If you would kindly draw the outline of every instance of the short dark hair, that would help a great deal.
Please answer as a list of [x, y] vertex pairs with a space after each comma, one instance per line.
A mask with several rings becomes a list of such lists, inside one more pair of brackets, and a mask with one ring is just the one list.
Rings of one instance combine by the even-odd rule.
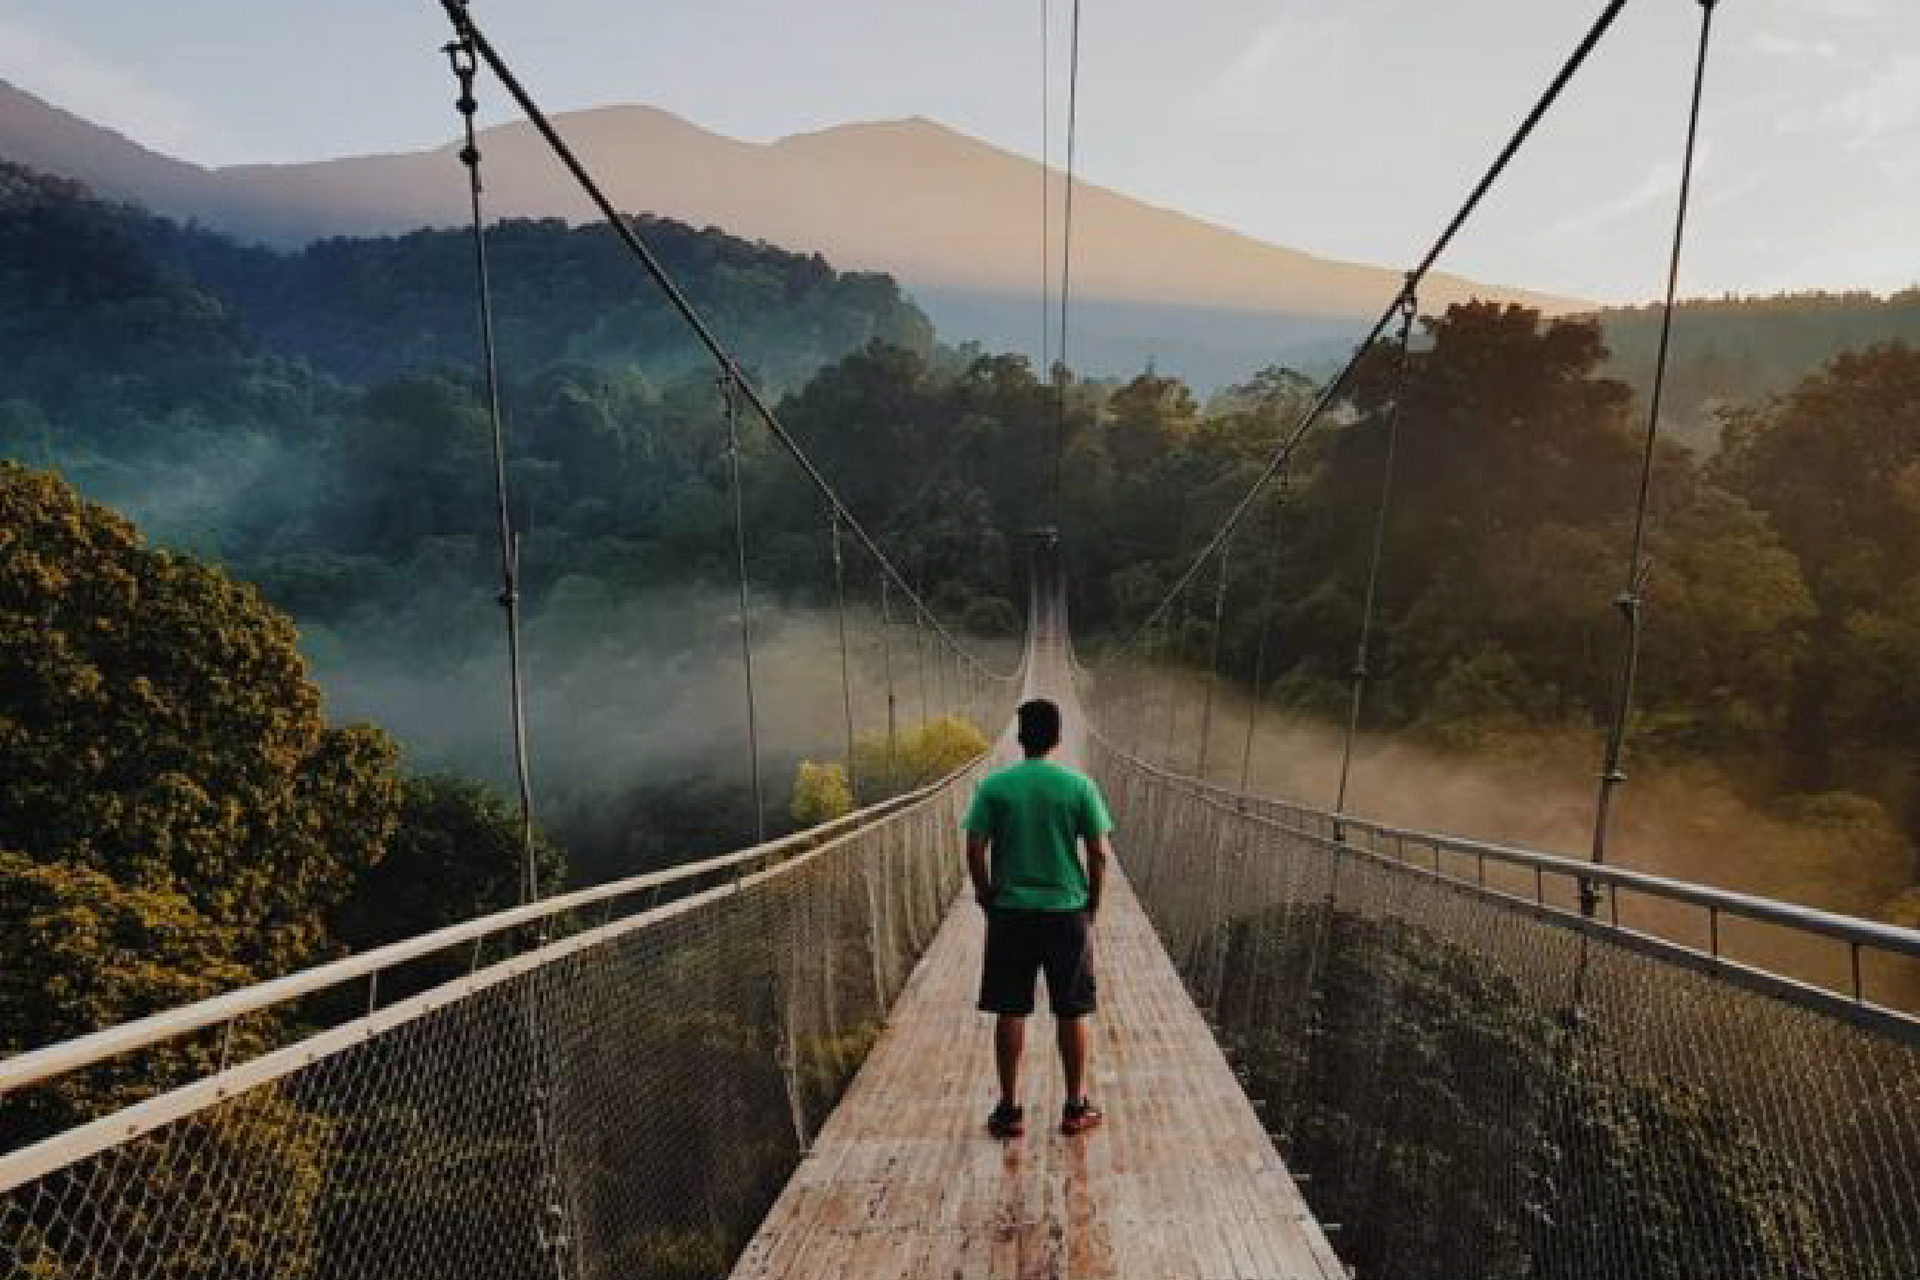
[[1061, 716], [1058, 706], [1050, 700], [1036, 699], [1020, 705], [1017, 710], [1017, 741], [1028, 753], [1043, 753], [1056, 747], [1061, 739]]

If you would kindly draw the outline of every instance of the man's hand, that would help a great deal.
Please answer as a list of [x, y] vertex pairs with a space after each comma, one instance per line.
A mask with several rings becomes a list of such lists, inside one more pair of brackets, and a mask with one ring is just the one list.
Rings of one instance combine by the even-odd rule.
[[966, 850], [970, 877], [974, 886], [976, 900], [983, 909], [991, 908], [995, 894], [991, 884], [989, 861], [989, 841], [984, 837], [974, 833], [968, 833]]
[[1087, 911], [1090, 919], [1097, 915], [1103, 894], [1109, 850], [1108, 842], [1104, 836], [1091, 836], [1086, 839], [1088, 884]]

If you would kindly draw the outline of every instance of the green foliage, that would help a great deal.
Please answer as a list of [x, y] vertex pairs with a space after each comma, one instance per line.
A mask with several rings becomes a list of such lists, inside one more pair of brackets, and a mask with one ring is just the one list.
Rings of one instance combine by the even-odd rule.
[[[290, 255], [236, 246], [215, 236], [178, 232], [175, 254], [211, 291], [225, 298], [268, 345], [356, 383], [381, 380], [410, 368], [469, 363], [473, 348], [470, 239], [464, 230], [422, 230], [397, 237], [323, 240]], [[932, 346], [932, 326], [886, 275], [836, 271], [818, 254], [796, 253], [648, 214], [633, 220], [655, 253], [747, 365], [777, 387], [798, 385], [817, 367], [875, 338], [925, 354]], [[625, 249], [599, 225], [572, 226], [559, 219], [506, 219], [488, 228], [495, 303], [503, 346], [520, 368], [535, 369], [571, 362], [607, 367], [640, 363], [672, 376], [707, 368], [706, 358], [677, 317], [640, 287]]]
[[900, 745], [900, 759], [912, 785], [925, 785], [944, 777], [985, 753], [989, 744], [977, 727], [957, 717], [940, 717], [921, 725], [903, 736]]
[[[508, 905], [516, 897], [521, 858], [517, 819], [480, 786], [452, 779], [399, 779], [392, 743], [368, 726], [328, 727], [294, 644], [293, 626], [250, 589], [187, 557], [145, 548], [129, 526], [48, 475], [0, 462], [0, 982], [0, 1052], [66, 1039], [294, 970], [346, 947], [368, 947]], [[221, 1046], [191, 1036], [10, 1100], [0, 1124], [0, 1144], [12, 1145], [127, 1104], [216, 1065]], [[241, 1054], [269, 1043], [285, 1029], [269, 1016], [248, 1021], [225, 1048]], [[553, 888], [563, 872], [555, 851], [540, 841], [544, 884]], [[288, 1150], [292, 1160], [321, 1130], [315, 1121]]]
[[[0, 844], [36, 864], [96, 873], [134, 891], [194, 913], [206, 924], [194, 937], [224, 938], [227, 957], [256, 975], [283, 971], [321, 954], [326, 916], [384, 847], [394, 828], [398, 798], [391, 744], [371, 729], [326, 727], [287, 619], [265, 606], [254, 590], [187, 558], [146, 549], [124, 521], [82, 501], [52, 476], [0, 462], [0, 723]], [[128, 1005], [91, 1011], [115, 1019], [150, 1010]], [[56, 1032], [68, 1023], [51, 1016], [22, 1024]], [[40, 963], [22, 951], [4, 967]]]
[[[403, 779], [397, 827], [382, 859], [359, 878], [350, 897], [339, 906], [332, 923], [335, 937], [354, 951], [365, 950], [513, 906], [520, 901], [523, 857], [521, 828], [518, 813], [489, 788], [470, 780], [445, 775]], [[535, 833], [536, 874], [543, 897], [564, 887], [565, 860], [549, 840]]]
[[[371, 651], [443, 670], [471, 660], [491, 627], [490, 442], [471, 362], [468, 262], [458, 233], [325, 243], [292, 256], [239, 247], [8, 169], [0, 231], [16, 315], [58, 311], [57, 325], [0, 324], [0, 439], [135, 513], [168, 544], [204, 551], [301, 619], [311, 651], [348, 671]], [[1920, 711], [1905, 677], [1920, 655], [1920, 591], [1906, 565], [1920, 527], [1919, 357], [1898, 345], [1856, 352], [1798, 385], [1785, 372], [1912, 318], [1912, 296], [1877, 304], [1845, 298], [1699, 304], [1683, 315], [1673, 405], [1727, 409], [1725, 447], [1707, 463], [1681, 447], [1658, 451], [1634, 748], [1645, 755], [1722, 760], [1750, 788], [1860, 789], [1920, 831]], [[1042, 380], [1021, 357], [934, 348], [924, 321], [884, 278], [837, 274], [821, 260], [654, 221], [647, 233], [782, 400], [782, 418], [921, 592], [950, 623], [990, 636], [1016, 627], [1025, 529], [1059, 524], [1080, 631], [1129, 634], [1293, 428], [1318, 390], [1297, 372], [1267, 368], [1201, 406], [1182, 384], [1149, 371], [1110, 383]], [[1400, 420], [1400, 485], [1388, 527], [1365, 728], [1502, 751], [1533, 733], [1587, 733], [1609, 716], [1621, 637], [1617, 614], [1644, 421], [1631, 384], [1649, 355], [1651, 312], [1554, 321], [1521, 307], [1470, 303], [1423, 321], [1432, 342], [1414, 356]], [[638, 302], [606, 236], [548, 221], [503, 224], [494, 241], [509, 401], [507, 453], [529, 616], [590, 600], [616, 605], [654, 587], [729, 583], [734, 564], [726, 432], [711, 382], [665, 314]], [[1218, 640], [1227, 675], [1249, 680], [1265, 634], [1264, 693], [1317, 716], [1343, 714], [1399, 360], [1385, 343], [1365, 356], [1344, 399], [1295, 457], [1285, 497], [1257, 507], [1232, 550], [1227, 621]], [[556, 811], [594, 876], [737, 842], [755, 823], [738, 787], [706, 788], [712, 821], [660, 789], [566, 797]], [[750, 576], [769, 604], [819, 604], [834, 590], [817, 495], [763, 433], [741, 438]], [[1168, 618], [1162, 657], [1205, 663], [1214, 641], [1203, 579]], [[870, 604], [880, 585], [856, 556], [848, 584]], [[861, 792], [886, 773], [857, 762]], [[1778, 399], [1731, 404], [1760, 384]], [[1733, 366], [1769, 351], [1753, 378]]]
[[[193, 560], [144, 548], [126, 522], [84, 502], [52, 476], [0, 462], [0, 1053], [61, 1040], [234, 988], [317, 960], [332, 946], [327, 918], [380, 856], [398, 820], [392, 745], [369, 728], [327, 728], [295, 648], [291, 623], [265, 606], [254, 591]], [[216, 1068], [222, 1046], [191, 1036], [12, 1097], [0, 1114], [0, 1146], [13, 1148]], [[251, 1102], [241, 1128], [213, 1115], [184, 1126], [195, 1151], [248, 1167], [298, 1204], [312, 1200], [324, 1155], [326, 1124], [297, 1116], [268, 1088]], [[239, 1210], [220, 1230], [221, 1249], [169, 1254], [167, 1275], [219, 1274], [271, 1244]], [[272, 1040], [276, 1019], [257, 1018], [235, 1031], [227, 1048], [244, 1055]], [[192, 1184], [197, 1165], [156, 1172], [145, 1195]]]
[[1785, 654], [1788, 668], [1779, 678], [1790, 712], [1784, 743], [1793, 782], [1810, 790], [1824, 790], [1840, 779], [1875, 778], [1882, 799], [1907, 816], [1910, 830], [1920, 815], [1920, 790], [1914, 786], [1912, 761], [1920, 746], [1910, 674], [1920, 653], [1920, 581], [1910, 551], [1920, 537], [1920, 349], [1897, 345], [1875, 346], [1836, 358], [1829, 366], [1779, 397], [1729, 413], [1714, 477], [1744, 495], [1800, 565], [1807, 583], [1805, 641]]
[[[1530, 1280], [1595, 1274], [1596, 1259], [1643, 1258], [1649, 1274], [1710, 1277], [1850, 1275], [1844, 1244], [1825, 1235], [1815, 1208], [1820, 1188], [1762, 1140], [1751, 1105], [1624, 1065], [1637, 1059], [1628, 1041], [1646, 1031], [1589, 1016], [1570, 1039], [1563, 1009], [1542, 1008], [1499, 958], [1397, 917], [1377, 918], [1317, 905], [1245, 915], [1229, 927], [1219, 1011], [1252, 1094], [1276, 1101], [1267, 1120], [1281, 1129], [1292, 1167], [1312, 1176], [1303, 1189], [1320, 1219], [1343, 1224], [1342, 1259], [1362, 1273], [1400, 1280]], [[1261, 988], [1301, 973], [1314, 985], [1310, 1009], [1271, 1010]]]
[[[1868, 293], [1806, 293], [1684, 301], [1675, 319], [1665, 400], [1672, 427], [1689, 443], [1708, 450], [1715, 444], [1721, 410], [1757, 403], [1788, 390], [1839, 355], [1891, 340], [1920, 346], [1920, 289], [1907, 289], [1882, 298]], [[1611, 356], [1608, 369], [1633, 384], [1645, 398], [1661, 327], [1661, 307], [1652, 305], [1600, 312]]]
[[938, 781], [984, 754], [990, 745], [975, 726], [955, 717], [940, 717], [899, 732], [890, 752], [886, 734], [862, 736], [856, 744], [855, 765], [864, 790], [879, 788], [889, 795], [912, 790]]
[[[82, 864], [38, 861], [21, 852], [0, 848], [0, 1042], [11, 1052], [80, 1035], [146, 1013], [185, 1004], [243, 985], [256, 974], [235, 959], [240, 947], [231, 929], [212, 924], [179, 890], [128, 885]], [[67, 1081], [59, 1091], [35, 1090], [11, 1100], [0, 1115], [0, 1147], [10, 1148], [84, 1118], [110, 1111], [150, 1095], [157, 1082], [180, 1079], [213, 1063], [203, 1045], [177, 1043], [134, 1064], [123, 1063]]]
[[853, 812], [854, 798], [848, 781], [846, 767], [838, 762], [820, 763], [802, 759], [797, 768], [790, 806], [791, 817], [802, 827], [812, 827]]
[[961, 616], [961, 625], [971, 633], [986, 636], [1010, 636], [1018, 634], [1023, 624], [1021, 614], [1010, 601], [996, 596], [984, 596], [968, 602]]
[[1434, 688], [1415, 730], [1445, 745], [1466, 749], [1482, 749], [1497, 744], [1504, 735], [1523, 736], [1554, 720], [1558, 697], [1554, 689], [1536, 683], [1512, 654], [1495, 650], [1484, 650], [1450, 663]]

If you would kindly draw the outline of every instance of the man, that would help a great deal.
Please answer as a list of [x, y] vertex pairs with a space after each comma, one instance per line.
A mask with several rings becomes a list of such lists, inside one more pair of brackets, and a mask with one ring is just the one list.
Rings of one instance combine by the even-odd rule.
[[[1090, 926], [1100, 904], [1112, 821], [1096, 785], [1084, 775], [1045, 759], [1061, 740], [1061, 713], [1052, 701], [1034, 700], [1019, 706], [1017, 738], [1027, 756], [1024, 762], [991, 774], [981, 782], [964, 819], [969, 867], [976, 896], [987, 915], [987, 941], [978, 1008], [996, 1014], [995, 1047], [1001, 1097], [987, 1124], [995, 1137], [1014, 1138], [1024, 1133], [1023, 1109], [1016, 1101], [1026, 1019], [1033, 1009], [1037, 974], [1045, 972], [1066, 1085], [1061, 1131], [1072, 1136], [1099, 1125], [1104, 1115], [1086, 1096], [1087, 1017], [1096, 1009]], [[1087, 850], [1084, 867], [1077, 850], [1083, 839]]]

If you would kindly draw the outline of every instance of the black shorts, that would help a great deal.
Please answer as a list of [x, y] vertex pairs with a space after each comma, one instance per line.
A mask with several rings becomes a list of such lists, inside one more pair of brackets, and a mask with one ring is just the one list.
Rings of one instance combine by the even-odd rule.
[[1050, 1007], [1056, 1017], [1078, 1017], [1095, 1011], [1096, 997], [1088, 913], [1082, 910], [1043, 910], [996, 908], [987, 910], [987, 938], [978, 1007], [981, 1011], [1013, 1016], [1028, 1016], [1034, 1009], [1036, 977], [1044, 969], [1047, 981]]

